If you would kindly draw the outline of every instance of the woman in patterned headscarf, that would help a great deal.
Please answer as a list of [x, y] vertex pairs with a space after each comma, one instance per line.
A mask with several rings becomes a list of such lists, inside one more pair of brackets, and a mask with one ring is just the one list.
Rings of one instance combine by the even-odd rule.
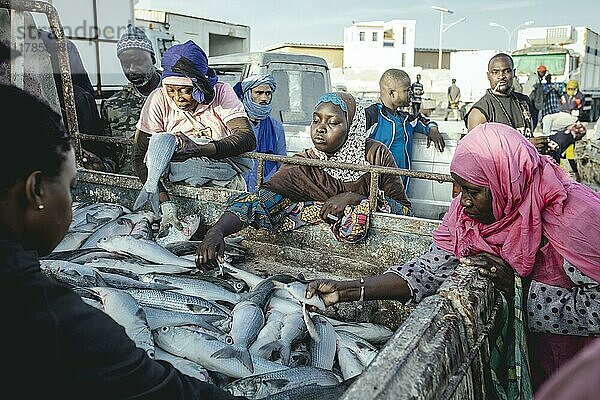
[[[223, 254], [225, 236], [232, 234], [248, 226], [273, 230], [291, 230], [309, 224], [319, 223], [324, 221], [333, 223], [332, 230], [338, 239], [349, 242], [357, 242], [365, 237], [368, 224], [369, 206], [367, 198], [369, 191], [369, 174], [357, 171], [286, 164], [255, 192], [241, 194], [230, 199], [224, 213], [219, 220], [207, 233], [198, 250], [197, 265], [212, 263]], [[363, 165], [374, 165], [396, 167], [392, 154], [383, 144], [368, 138], [365, 127], [366, 123], [364, 107], [345, 91], [322, 95], [315, 108], [311, 125], [311, 137], [314, 147], [295, 155], [299, 157]], [[410, 204], [406, 196], [400, 176], [387, 175], [380, 177], [378, 210], [398, 214], [411, 215]]]

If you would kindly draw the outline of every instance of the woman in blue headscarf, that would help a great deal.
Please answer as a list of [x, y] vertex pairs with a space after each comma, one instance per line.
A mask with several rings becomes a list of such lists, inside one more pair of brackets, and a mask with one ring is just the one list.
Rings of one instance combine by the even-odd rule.
[[149, 201], [156, 213], [161, 215], [161, 232], [169, 225], [181, 229], [174, 203], [170, 202], [166, 189], [158, 180], [167, 169], [170, 182], [185, 182], [191, 185], [222, 187], [238, 190], [245, 190], [243, 174], [252, 168], [252, 160], [238, 157], [238, 155], [256, 149], [256, 139], [243, 105], [229, 84], [218, 81], [216, 74], [208, 65], [207, 57], [203, 50], [191, 40], [168, 48], [162, 58], [162, 86], [154, 90], [148, 97], [141, 112], [134, 141], [133, 164], [137, 174], [145, 184], [134, 206], [137, 210]]
[[[368, 199], [370, 175], [364, 172], [341, 169], [285, 164], [263, 186], [251, 193], [243, 193], [229, 199], [225, 211], [218, 221], [207, 233], [198, 249], [196, 262], [199, 267], [214, 265], [216, 260], [222, 257], [224, 249], [224, 237], [250, 226], [276, 231], [289, 231], [306, 225], [328, 222], [336, 238], [340, 241], [354, 243], [362, 241], [366, 236], [369, 224], [370, 208]], [[314, 109], [311, 126], [311, 137], [314, 147], [294, 155], [298, 157], [325, 160], [358, 165], [374, 165], [396, 167], [394, 159], [388, 148], [379, 142], [367, 138], [365, 108], [350, 94], [343, 91], [322, 95]], [[379, 182], [379, 195], [377, 199], [377, 211], [406, 215], [411, 215], [411, 205], [406, 196], [401, 177], [393, 175], [381, 175]]]
[[[257, 146], [256, 151], [260, 153], [274, 154], [284, 156], [287, 154], [284, 128], [279, 120], [271, 117], [273, 95], [276, 89], [276, 83], [273, 77], [269, 74], [251, 75], [235, 85], [234, 90], [244, 105], [253, 127], [257, 142]], [[253, 169], [244, 175], [248, 191], [254, 191], [256, 186], [257, 168], [257, 164], [255, 161]], [[279, 169], [280, 163], [269, 161], [264, 163], [264, 182], [268, 181], [273, 174]]]

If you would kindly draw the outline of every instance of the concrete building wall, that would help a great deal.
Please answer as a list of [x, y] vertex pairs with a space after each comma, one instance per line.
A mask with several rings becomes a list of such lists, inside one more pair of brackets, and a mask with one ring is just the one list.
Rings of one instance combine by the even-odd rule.
[[344, 29], [344, 68], [412, 68], [414, 64], [415, 20], [394, 20], [387, 22], [379, 21], [358, 23]]
[[343, 46], [339, 45], [321, 45], [317, 44], [313, 45], [309, 44], [285, 44], [280, 46], [274, 47], [266, 50], [272, 52], [280, 52], [294, 54], [298, 54], [311, 55], [321, 57], [326, 60], [330, 68], [338, 68], [342, 67], [344, 50]]
[[191, 40], [197, 44], [210, 56], [229, 54], [233, 53], [250, 51], [250, 26], [234, 24], [225, 22], [210, 20], [192, 16], [178, 14], [152, 10], [142, 10], [136, 9], [136, 23], [141, 26], [148, 27], [150, 24], [155, 29], [159, 28], [172, 34], [176, 42], [181, 43]]
[[[425, 69], [434, 69], [438, 68], [438, 50], [432, 49], [420, 49], [416, 48], [415, 51], [414, 65], [421, 67]], [[442, 49], [442, 69], [450, 69], [450, 56], [451, 52], [448, 50]]]

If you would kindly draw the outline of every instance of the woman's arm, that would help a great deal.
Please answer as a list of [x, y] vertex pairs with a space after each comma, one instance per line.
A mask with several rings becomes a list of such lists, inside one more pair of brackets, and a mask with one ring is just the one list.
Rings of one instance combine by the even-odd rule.
[[209, 145], [214, 145], [215, 149], [215, 153], [208, 156], [214, 159], [222, 159], [239, 155], [246, 152], [252, 151], [256, 149], [256, 138], [248, 118], [242, 117], [237, 118], [234, 118], [226, 123], [227, 128], [230, 130], [231, 134], [224, 138], [210, 143]]
[[308, 298], [317, 293], [323, 298], [327, 305], [342, 301], [352, 301], [360, 299], [361, 286], [365, 287], [363, 300], [381, 300], [385, 299], [420, 302], [424, 297], [433, 295], [446, 278], [452, 273], [458, 264], [456, 257], [432, 244], [427, 252], [403, 265], [390, 267], [385, 273], [374, 277], [364, 278], [364, 285], [361, 285], [360, 280], [346, 281], [322, 280], [316, 280], [310, 283], [307, 293]]
[[237, 232], [246, 227], [250, 226], [272, 230], [281, 223], [286, 214], [285, 212], [294, 201], [266, 189], [262, 188], [252, 193], [242, 193], [228, 200], [225, 211], [217, 222], [207, 233], [197, 252], [197, 265], [213, 265], [218, 261], [222, 261], [224, 249], [224, 237]]
[[528, 326], [531, 331], [547, 333], [586, 336], [600, 334], [600, 284], [594, 280], [585, 275], [566, 260], [564, 266], [565, 273], [575, 285], [571, 288], [564, 288], [550, 285], [535, 281], [531, 281], [527, 297]]

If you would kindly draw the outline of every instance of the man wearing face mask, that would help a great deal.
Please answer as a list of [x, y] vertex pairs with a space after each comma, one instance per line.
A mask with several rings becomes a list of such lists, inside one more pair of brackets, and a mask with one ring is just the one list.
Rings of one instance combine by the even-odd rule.
[[[237, 83], [233, 88], [236, 93], [242, 102], [247, 113], [255, 134], [257, 143], [256, 152], [286, 156], [287, 154], [284, 128], [279, 120], [271, 117], [273, 95], [276, 89], [276, 83], [272, 75], [268, 74], [260, 74], [256, 75], [252, 75]], [[252, 170], [245, 173], [244, 180], [246, 181], [247, 191], [254, 191], [256, 187], [257, 175], [257, 163], [255, 160]], [[267, 160], [264, 164], [263, 182], [268, 181], [273, 174], [278, 170], [282, 164]]]
[[493, 56], [489, 61], [487, 75], [490, 85], [484, 96], [475, 103], [464, 118], [468, 131], [485, 122], [495, 122], [508, 125], [520, 132], [534, 145], [541, 154], [546, 154], [548, 145], [548, 139], [542, 136], [538, 137], [533, 137], [533, 124], [531, 112], [532, 106], [528, 96], [513, 91], [514, 67], [513, 58], [503, 52]]
[[[126, 31], [117, 43], [117, 54], [124, 74], [130, 83], [121, 90], [102, 102], [101, 111], [105, 135], [115, 137], [133, 138], [136, 130], [136, 124], [140, 116], [141, 110], [148, 95], [155, 89], [161, 85], [161, 74], [155, 66], [156, 60], [152, 44], [142, 29], [129, 24]], [[116, 165], [115, 172], [128, 175], [135, 175], [132, 164], [132, 147], [125, 145], [115, 145], [113, 160]]]

